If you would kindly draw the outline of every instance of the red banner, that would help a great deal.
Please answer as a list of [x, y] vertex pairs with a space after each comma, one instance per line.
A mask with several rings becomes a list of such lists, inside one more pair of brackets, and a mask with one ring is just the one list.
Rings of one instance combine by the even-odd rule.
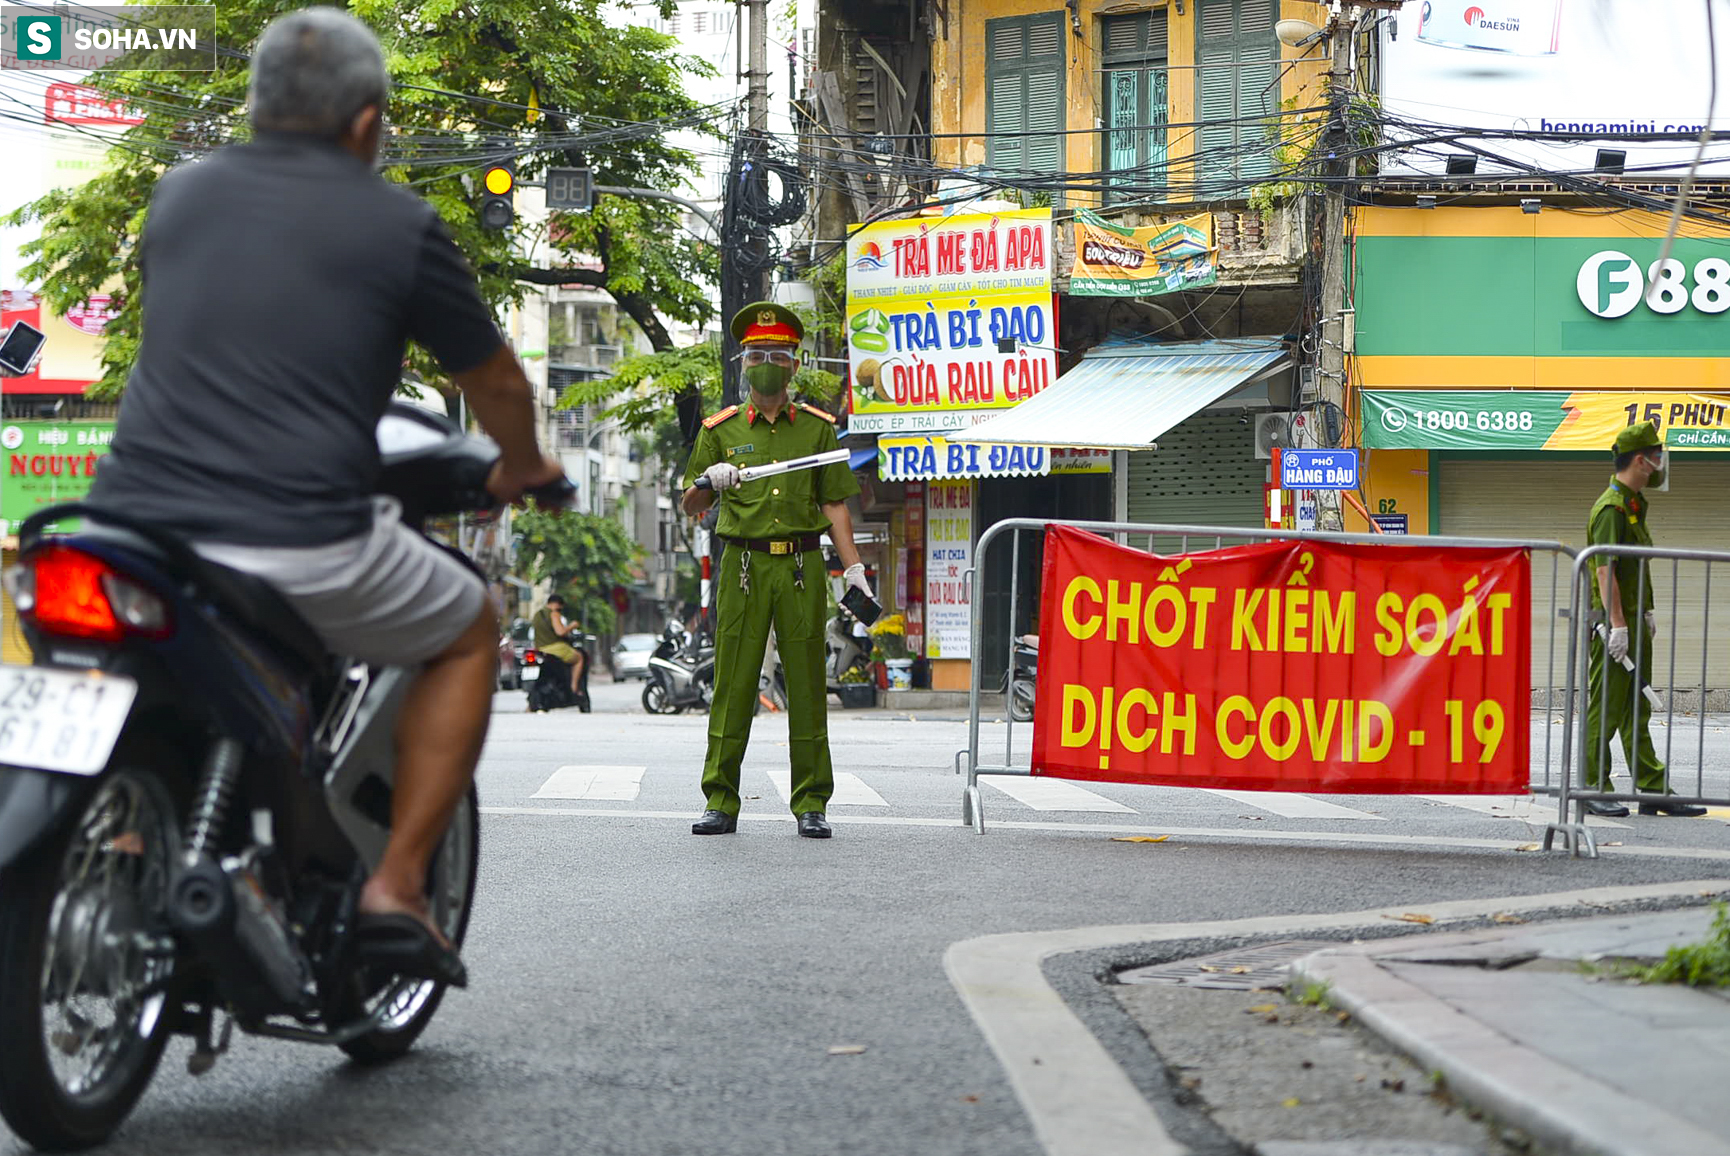
[[1530, 562], [1522, 549], [1463, 549], [1348, 545], [1310, 540], [1268, 543], [1172, 557], [1152, 556], [1067, 527], [1053, 526], [1045, 545], [1032, 771], [1070, 779], [1230, 788], [1358, 793], [1523, 793], [1529, 788]]

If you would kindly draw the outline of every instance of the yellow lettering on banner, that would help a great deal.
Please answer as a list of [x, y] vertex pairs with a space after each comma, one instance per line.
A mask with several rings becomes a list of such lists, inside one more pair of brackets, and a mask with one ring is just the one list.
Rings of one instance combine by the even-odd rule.
[[1337, 615], [1333, 613], [1333, 599], [1328, 591], [1318, 589], [1315, 593], [1314, 620], [1318, 633], [1312, 635], [1312, 651], [1351, 655], [1355, 652], [1355, 591], [1340, 592]]
[[1394, 616], [1403, 608], [1403, 600], [1396, 592], [1385, 592], [1377, 600], [1375, 611], [1377, 622], [1382, 628], [1375, 636], [1374, 643], [1378, 652], [1385, 657], [1391, 657], [1399, 653], [1402, 643], [1400, 624]]
[[1206, 644], [1206, 627], [1209, 607], [1215, 602], [1217, 595], [1217, 588], [1195, 588], [1190, 591], [1190, 599], [1194, 612], [1195, 621], [1194, 640], [1194, 649], [1203, 650]]
[[[1063, 688], [1062, 721], [1060, 744], [1064, 747], [1084, 747], [1092, 742], [1096, 728], [1097, 707], [1089, 688], [1068, 683]], [[1080, 706], [1083, 719], [1082, 726], [1078, 729], [1074, 724], [1076, 706]]]
[[1305, 699], [1303, 703], [1304, 722], [1312, 758], [1319, 762], [1328, 758], [1334, 726], [1339, 712], [1340, 702], [1336, 699], [1327, 700], [1325, 712], [1318, 727], [1315, 711], [1315, 700]]
[[1175, 713], [1176, 697], [1171, 691], [1163, 694], [1163, 709], [1164, 723], [1161, 735], [1161, 754], [1172, 754], [1173, 733], [1180, 732], [1183, 736], [1183, 755], [1194, 756], [1197, 727], [1197, 714], [1196, 697], [1193, 693], [1185, 695], [1185, 714]]
[[[1249, 650], [1259, 652], [1264, 649], [1255, 629], [1253, 617], [1259, 608], [1265, 593], [1261, 588], [1251, 591], [1240, 588], [1234, 591], [1232, 634], [1232, 650], [1243, 650], [1247, 639]], [[1253, 597], [1245, 598], [1253, 592]]]
[[1105, 686], [1102, 691], [1099, 712], [1099, 739], [1102, 752], [1109, 752], [1112, 746], [1114, 714], [1113, 710], [1114, 688]]
[[[1171, 585], [1161, 585], [1154, 588], [1147, 601], [1145, 613], [1145, 632], [1149, 642], [1156, 647], [1164, 648], [1172, 646], [1183, 635], [1186, 625], [1188, 605], [1181, 592]], [[1161, 628], [1158, 623], [1160, 606], [1170, 606], [1172, 622], [1169, 628]]]
[[[1255, 745], [1251, 724], [1256, 713], [1250, 699], [1241, 695], [1233, 695], [1224, 700], [1216, 715], [1216, 737], [1222, 751], [1231, 759], [1242, 760], [1248, 757]], [[1241, 739], [1233, 739], [1228, 732], [1228, 723], [1233, 715], [1240, 716], [1245, 723], [1245, 736]]]
[[1118, 743], [1125, 749], [1138, 754], [1146, 751], [1155, 741], [1158, 729], [1149, 722], [1139, 734], [1130, 732], [1130, 711], [1138, 706], [1143, 710], [1145, 718], [1150, 720], [1157, 712], [1156, 702], [1152, 694], [1144, 688], [1137, 687], [1126, 692], [1119, 700], [1116, 723]]
[[[1380, 762], [1386, 757], [1392, 747], [1394, 736], [1394, 724], [1390, 708], [1377, 700], [1363, 700], [1358, 717], [1358, 752], [1356, 761], [1368, 763]], [[1372, 722], [1379, 724], [1380, 736], [1373, 740], [1371, 736]]]
[[1120, 623], [1125, 625], [1127, 634], [1125, 641], [1132, 645], [1138, 644], [1140, 640], [1138, 613], [1141, 609], [1140, 601], [1141, 583], [1130, 583], [1127, 601], [1119, 596], [1120, 583], [1113, 578], [1107, 581], [1106, 608], [1106, 641], [1119, 642], [1118, 627]]
[[1304, 589], [1289, 589], [1284, 592], [1286, 597], [1285, 626], [1283, 648], [1285, 652], [1301, 652], [1307, 649], [1312, 649], [1304, 634], [1309, 625], [1309, 604], [1311, 591]]
[[1276, 589], [1270, 592], [1268, 599], [1268, 622], [1266, 632], [1267, 650], [1276, 651], [1280, 648], [1280, 628], [1282, 600], [1280, 591]]
[[[1296, 751], [1302, 738], [1297, 705], [1289, 697], [1280, 696], [1271, 700], [1260, 715], [1259, 726], [1259, 737], [1261, 748], [1266, 755], [1277, 762], [1287, 761]], [[1287, 737], [1282, 741], [1274, 741], [1271, 723], [1276, 716], [1285, 720]]]
[[1488, 603], [1491, 613], [1491, 653], [1494, 657], [1504, 654], [1504, 628], [1505, 616], [1512, 604], [1512, 596], [1507, 593], [1497, 593], [1490, 596]]
[[1071, 637], [1085, 641], [1097, 634], [1101, 624], [1101, 616], [1096, 612], [1084, 621], [1076, 617], [1076, 603], [1080, 594], [1088, 594], [1095, 604], [1103, 601], [1100, 589], [1096, 581], [1089, 577], [1081, 576], [1071, 580], [1063, 595], [1062, 608], [1063, 622]]
[[[1448, 640], [1448, 608], [1433, 594], [1419, 594], [1406, 609], [1406, 644], [1412, 648], [1412, 653], [1426, 658], [1441, 651], [1443, 643]], [[1426, 636], [1421, 633], [1423, 625], [1418, 616], [1427, 612], [1435, 623], [1435, 628]]]
[[1345, 700], [1344, 705], [1341, 733], [1342, 737], [1342, 759], [1346, 762], [1355, 761], [1354, 735], [1355, 700]]
[[1454, 635], [1448, 651], [1450, 658], [1464, 650], [1476, 656], [1483, 656], [1483, 644], [1480, 630], [1477, 599], [1468, 594], [1464, 598]]

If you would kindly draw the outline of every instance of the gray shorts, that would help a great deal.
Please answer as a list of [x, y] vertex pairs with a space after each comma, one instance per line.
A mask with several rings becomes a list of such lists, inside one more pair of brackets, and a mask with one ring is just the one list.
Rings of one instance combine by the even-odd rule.
[[389, 497], [375, 497], [373, 527], [365, 534], [317, 547], [262, 547], [216, 543], [195, 543], [197, 552], [217, 563], [261, 577], [279, 590], [334, 653], [381, 665], [412, 665], [427, 661], [447, 649], [477, 619], [488, 599], [482, 579], [450, 554], [402, 524], [400, 503]]

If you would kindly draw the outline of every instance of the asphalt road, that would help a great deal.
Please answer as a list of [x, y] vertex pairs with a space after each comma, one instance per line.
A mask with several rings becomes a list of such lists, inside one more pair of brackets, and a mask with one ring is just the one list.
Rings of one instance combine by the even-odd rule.
[[[1519, 850], [1541, 836], [1544, 809], [1519, 817], [1415, 798], [1282, 798], [1275, 809], [1208, 792], [1098, 785], [1056, 803], [1116, 809], [1045, 810], [988, 786], [986, 835], [961, 827], [953, 754], [966, 740], [962, 723], [835, 713], [831, 730], [836, 765], [858, 802], [833, 805], [834, 840], [799, 840], [771, 772], [786, 767], [785, 719], [765, 715], [747, 761], [746, 820], [733, 837], [693, 838], [705, 718], [646, 716], [637, 705], [638, 684], [598, 685], [595, 713], [524, 714], [521, 694], [500, 694], [482, 773], [482, 883], [466, 956], [475, 982], [450, 998], [414, 1056], [382, 1070], [353, 1069], [336, 1052], [245, 1037], [202, 1079], [185, 1074], [189, 1042], [176, 1040], [153, 1088], [109, 1151], [120, 1153], [548, 1153], [758, 1156], [780, 1153], [1034, 1154], [1041, 1151], [1002, 1069], [943, 973], [942, 954], [955, 941], [1002, 932], [1336, 911], [1726, 874], [1730, 836], [1724, 820], [1632, 819], [1597, 833], [1610, 846], [1597, 862]], [[1730, 735], [1709, 723], [1708, 767], [1730, 766]], [[1113, 841], [1131, 834], [1171, 835], [1159, 844]]]

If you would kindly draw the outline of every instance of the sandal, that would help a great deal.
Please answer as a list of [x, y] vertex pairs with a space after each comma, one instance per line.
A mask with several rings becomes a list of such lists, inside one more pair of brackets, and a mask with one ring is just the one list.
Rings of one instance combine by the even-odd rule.
[[457, 988], [466, 988], [468, 983], [466, 968], [456, 950], [444, 945], [422, 921], [405, 913], [372, 914], [360, 913], [356, 921], [356, 948], [358, 958], [364, 963], [385, 968], [400, 976], [438, 981]]

